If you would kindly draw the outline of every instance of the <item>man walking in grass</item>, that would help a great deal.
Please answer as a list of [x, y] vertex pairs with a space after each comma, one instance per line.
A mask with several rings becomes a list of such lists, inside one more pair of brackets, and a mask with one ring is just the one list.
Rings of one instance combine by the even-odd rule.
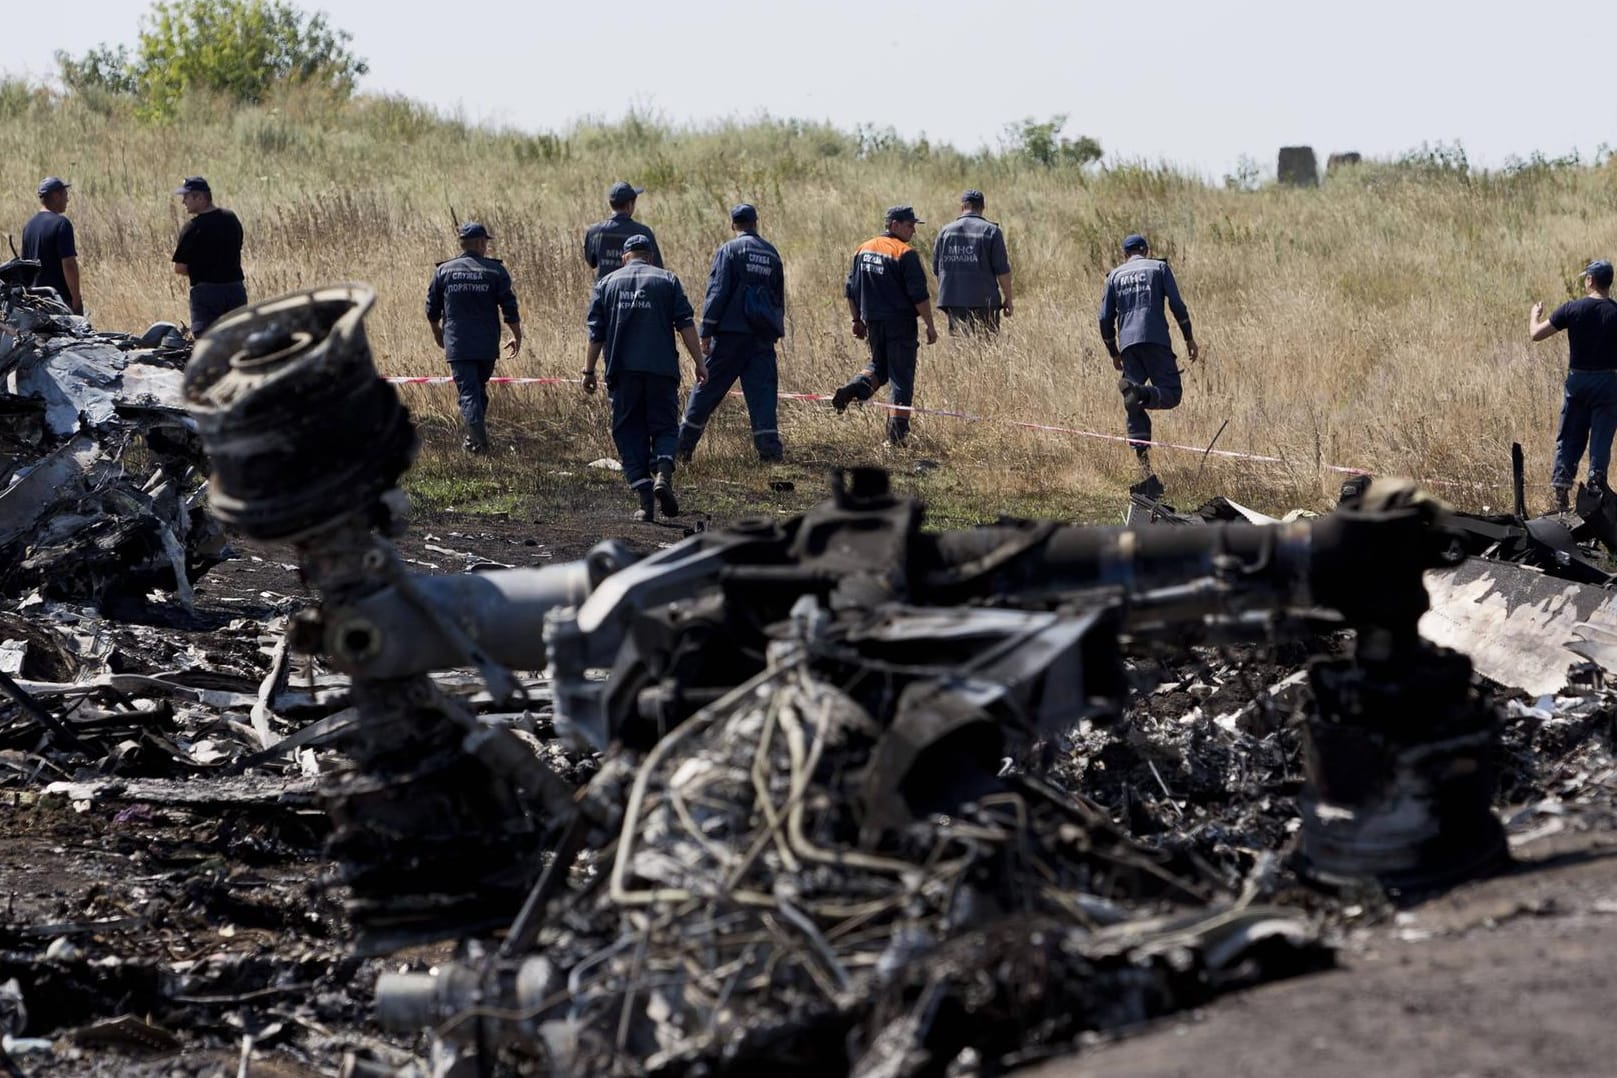
[[638, 195], [644, 192], [644, 188], [636, 187], [624, 181], [618, 181], [608, 190], [608, 200], [613, 216], [589, 227], [584, 236], [583, 251], [585, 261], [595, 271], [597, 281], [618, 269], [624, 264], [623, 252], [625, 240], [632, 235], [644, 236], [649, 242], [649, 265], [661, 269], [664, 263], [653, 232], [648, 226], [633, 219]]
[[1165, 303], [1179, 325], [1190, 363], [1200, 358], [1189, 315], [1167, 261], [1151, 257], [1146, 237], [1131, 233], [1122, 243], [1126, 260], [1108, 275], [1099, 311], [1100, 334], [1116, 370], [1121, 372], [1118, 387], [1124, 401], [1128, 441], [1135, 449], [1143, 483], [1150, 485], [1155, 478], [1148, 455], [1153, 429], [1150, 411], [1177, 408], [1182, 396], [1181, 380], [1163, 307]]
[[466, 433], [463, 448], [476, 455], [489, 451], [486, 423], [488, 400], [486, 387], [500, 353], [501, 314], [513, 337], [505, 346], [511, 358], [519, 353], [522, 336], [518, 305], [510, 276], [502, 262], [487, 255], [491, 235], [483, 224], [469, 221], [458, 229], [462, 255], [437, 264], [427, 292], [425, 312], [437, 344], [446, 354], [459, 394], [459, 407]]
[[633, 519], [649, 523], [658, 507], [667, 518], [680, 512], [672, 481], [679, 428], [679, 364], [673, 337], [677, 331], [693, 363], [696, 382], [699, 388], [709, 377], [695, 326], [695, 313], [676, 275], [651, 265], [654, 248], [649, 237], [637, 234], [625, 238], [622, 249], [624, 265], [596, 283], [587, 317], [589, 343], [582, 375], [585, 392], [594, 393], [597, 385], [596, 364], [605, 355], [605, 378], [611, 404], [613, 437], [626, 480], [640, 502]]
[[199, 335], [224, 314], [246, 304], [247, 298], [241, 261], [243, 230], [240, 221], [232, 212], [215, 205], [208, 181], [203, 176], [187, 177], [174, 193], [180, 197], [190, 219], [181, 230], [172, 260], [174, 273], [188, 277], [190, 285], [189, 300], [192, 334]]
[[718, 248], [711, 267], [700, 327], [701, 348], [708, 366], [708, 380], [693, 389], [679, 430], [678, 456], [689, 461], [710, 416], [739, 378], [751, 422], [754, 446], [762, 462], [775, 462], [784, 458], [777, 420], [778, 371], [775, 344], [784, 334], [785, 293], [782, 261], [776, 248], [759, 236], [757, 210], [744, 202], [731, 209], [733, 238]]
[[1553, 511], [1563, 513], [1570, 511], [1569, 492], [1575, 482], [1579, 464], [1587, 444], [1589, 460], [1588, 486], [1601, 490], [1607, 489], [1606, 475], [1611, 456], [1613, 436], [1617, 433], [1617, 304], [1610, 295], [1614, 274], [1612, 262], [1600, 258], [1589, 263], [1581, 273], [1586, 296], [1561, 304], [1545, 320], [1541, 301], [1530, 309], [1529, 331], [1532, 341], [1541, 341], [1563, 330], [1568, 332], [1569, 358], [1551, 478], [1555, 498]]
[[36, 191], [42, 207], [26, 224], [22, 233], [21, 258], [38, 261], [42, 264], [34, 285], [52, 287], [75, 314], [83, 315], [83, 302], [73, 224], [64, 213], [69, 201], [69, 184], [58, 177], [50, 176], [41, 181]]
[[997, 223], [984, 219], [985, 197], [979, 189], [969, 189], [960, 196], [961, 215], [939, 231], [933, 254], [933, 270], [938, 279], [938, 305], [947, 315], [950, 335], [995, 334], [999, 331], [1001, 311], [1008, 317], [1013, 313], [1012, 276], [1003, 234]]
[[887, 210], [884, 232], [857, 247], [844, 288], [855, 338], [867, 341], [871, 359], [853, 380], [835, 390], [831, 403], [838, 413], [844, 412], [849, 402], [870, 400], [883, 384], [891, 383], [891, 403], [906, 409], [890, 413], [887, 424], [887, 446], [903, 447], [910, 431], [909, 407], [913, 399], [919, 342], [916, 318], [925, 322], [928, 346], [936, 343], [938, 337], [929, 298], [925, 272], [918, 253], [909, 245], [920, 222], [910, 205], [896, 205]]

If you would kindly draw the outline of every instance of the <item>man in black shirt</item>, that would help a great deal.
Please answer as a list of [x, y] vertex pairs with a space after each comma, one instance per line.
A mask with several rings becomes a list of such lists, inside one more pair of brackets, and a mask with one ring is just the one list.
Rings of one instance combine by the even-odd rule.
[[176, 191], [191, 218], [181, 230], [173, 258], [174, 273], [189, 277], [191, 332], [197, 337], [221, 316], [247, 303], [241, 259], [243, 232], [240, 222], [233, 213], [214, 204], [209, 183], [203, 177], [187, 177]]
[[58, 177], [50, 176], [40, 182], [37, 192], [42, 208], [25, 225], [22, 235], [21, 258], [39, 260], [42, 264], [35, 285], [52, 287], [75, 314], [83, 314], [83, 303], [73, 224], [64, 214], [69, 198], [69, 184]]
[[1552, 475], [1556, 512], [1568, 512], [1569, 496], [1586, 443], [1589, 451], [1589, 486], [1605, 489], [1613, 438], [1617, 431], [1617, 303], [1609, 296], [1615, 273], [1611, 262], [1602, 259], [1591, 261], [1582, 273], [1586, 297], [1562, 304], [1545, 320], [1541, 301], [1531, 308], [1529, 330], [1532, 341], [1541, 341], [1565, 329], [1569, 338], [1569, 371], [1566, 379]]

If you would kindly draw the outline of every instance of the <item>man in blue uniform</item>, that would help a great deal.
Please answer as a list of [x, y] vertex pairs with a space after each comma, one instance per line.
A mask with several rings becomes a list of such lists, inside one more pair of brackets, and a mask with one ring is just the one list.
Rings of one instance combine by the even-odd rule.
[[190, 219], [181, 230], [172, 260], [174, 273], [188, 277], [191, 332], [198, 336], [224, 314], [247, 303], [242, 265], [243, 229], [236, 215], [214, 203], [208, 181], [201, 176], [186, 178], [174, 193], [180, 197]]
[[1579, 463], [1587, 443], [1589, 459], [1589, 486], [1604, 491], [1617, 422], [1617, 304], [1610, 295], [1614, 274], [1613, 263], [1603, 259], [1590, 262], [1582, 273], [1586, 296], [1560, 305], [1545, 320], [1542, 303], [1535, 303], [1530, 312], [1530, 338], [1539, 342], [1565, 329], [1569, 339], [1569, 369], [1565, 384], [1552, 476], [1556, 512], [1569, 511], [1569, 489], [1574, 485]]
[[511, 329], [512, 339], [505, 344], [509, 355], [515, 357], [520, 349], [522, 334], [517, 300], [508, 271], [499, 260], [486, 256], [491, 236], [485, 225], [470, 221], [458, 228], [462, 255], [437, 264], [427, 292], [425, 312], [437, 345], [445, 351], [459, 394], [459, 406], [466, 432], [464, 447], [471, 453], [485, 453], [489, 448], [486, 419], [488, 401], [486, 385], [493, 372], [500, 348], [501, 318]]
[[21, 258], [39, 260], [42, 265], [34, 285], [52, 287], [75, 314], [83, 314], [83, 302], [73, 224], [64, 214], [69, 201], [70, 185], [58, 177], [53, 176], [43, 179], [36, 190], [42, 207], [26, 224], [22, 233]]
[[[833, 393], [832, 405], [840, 414], [851, 400], [868, 401], [883, 384], [891, 384], [891, 403], [907, 409], [913, 398], [918, 349], [917, 316], [925, 322], [928, 346], [936, 343], [937, 337], [923, 264], [910, 243], [919, 222], [911, 205], [898, 205], [887, 209], [885, 231], [857, 247], [845, 285], [854, 338], [867, 341], [871, 359], [861, 373]], [[887, 424], [887, 443], [895, 448], [905, 444], [911, 426], [908, 410], [891, 412]]]
[[611, 403], [613, 436], [625, 478], [640, 500], [634, 519], [651, 522], [658, 506], [666, 517], [678, 516], [679, 508], [672, 482], [679, 421], [679, 365], [673, 337], [677, 331], [692, 361], [698, 387], [708, 378], [695, 323], [694, 311], [677, 277], [651, 264], [654, 249], [648, 236], [630, 235], [623, 243], [624, 266], [596, 282], [587, 318], [589, 341], [582, 383], [589, 394], [596, 390], [598, 360], [605, 355], [605, 379]]
[[767, 463], [783, 459], [783, 445], [777, 428], [778, 378], [775, 342], [784, 335], [785, 292], [782, 261], [776, 248], [758, 235], [756, 208], [743, 202], [730, 211], [734, 238], [719, 247], [712, 260], [700, 328], [701, 347], [708, 366], [708, 379], [692, 390], [679, 431], [678, 458], [689, 461], [709, 418], [735, 382], [739, 379], [751, 422], [754, 445], [759, 457]]
[[939, 231], [933, 254], [933, 270], [938, 279], [938, 306], [947, 314], [949, 334], [997, 334], [1002, 310], [1007, 317], [1014, 311], [1011, 271], [1003, 233], [997, 224], [982, 217], [986, 199], [980, 190], [970, 189], [961, 194], [959, 217]]
[[584, 236], [583, 251], [585, 261], [595, 271], [597, 281], [623, 266], [623, 243], [630, 235], [641, 235], [649, 241], [649, 263], [656, 268], [662, 268], [663, 262], [654, 234], [649, 227], [633, 219], [638, 195], [644, 192], [644, 188], [635, 187], [624, 181], [617, 181], [608, 191], [608, 202], [613, 212], [612, 216], [589, 227]]
[[1122, 372], [1118, 385], [1125, 406], [1127, 436], [1136, 453], [1144, 482], [1154, 479], [1148, 452], [1153, 430], [1149, 411], [1173, 409], [1180, 403], [1183, 389], [1163, 308], [1165, 303], [1178, 323], [1190, 363], [1199, 359], [1199, 349], [1193, 335], [1189, 314], [1167, 261], [1151, 258], [1149, 246], [1144, 236], [1132, 233], [1122, 242], [1126, 261], [1109, 273], [1099, 311], [1100, 332], [1115, 369]]

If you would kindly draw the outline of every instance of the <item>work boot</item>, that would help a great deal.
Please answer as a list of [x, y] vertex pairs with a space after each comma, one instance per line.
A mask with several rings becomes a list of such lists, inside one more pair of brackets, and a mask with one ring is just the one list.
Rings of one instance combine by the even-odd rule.
[[672, 478], [675, 463], [670, 460], [664, 460], [659, 465], [658, 472], [653, 489], [657, 503], [664, 517], [675, 517], [679, 515], [680, 509], [673, 487]]
[[1568, 487], [1556, 486], [1554, 490], [1554, 502], [1551, 512], [1558, 514], [1567, 514], [1571, 510]]
[[1131, 411], [1144, 409], [1148, 397], [1145, 387], [1131, 380], [1125, 376], [1119, 378], [1118, 387], [1126, 410]]
[[467, 424], [467, 433], [463, 444], [466, 451], [475, 454], [481, 454], [487, 452], [489, 447], [486, 426], [483, 422]]
[[836, 389], [832, 397], [832, 406], [838, 414], [844, 413], [849, 403], [857, 398], [856, 383], [851, 382]]
[[655, 507], [654, 496], [652, 486], [643, 486], [636, 488], [640, 506], [633, 515], [633, 519], [638, 522], [652, 522], [655, 518]]

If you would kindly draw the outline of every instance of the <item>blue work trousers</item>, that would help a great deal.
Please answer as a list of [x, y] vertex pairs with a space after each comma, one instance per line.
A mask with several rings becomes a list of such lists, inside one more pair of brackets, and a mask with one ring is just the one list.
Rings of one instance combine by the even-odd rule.
[[486, 385], [495, 368], [495, 359], [482, 360], [457, 360], [449, 362], [458, 394], [458, 401], [460, 413], [467, 428], [472, 432], [479, 432], [486, 419], [488, 400]]
[[1001, 307], [946, 307], [942, 309], [948, 318], [948, 332], [951, 336], [955, 335], [970, 336], [974, 335], [993, 336], [997, 334], [1000, 328]]
[[715, 336], [712, 352], [706, 359], [708, 380], [692, 389], [679, 430], [678, 453], [683, 459], [690, 456], [704, 433], [706, 423], [734, 384], [739, 379], [751, 423], [754, 447], [763, 460], [780, 460], [784, 452], [778, 429], [778, 382], [777, 359], [773, 342], [762, 340], [750, 334], [720, 333]]
[[[871, 359], [865, 368], [848, 386], [856, 400], [869, 400], [885, 384], [891, 384], [890, 399], [892, 404], [907, 407], [913, 402], [919, 344], [917, 324], [913, 317], [872, 321], [867, 324], [867, 338]], [[910, 428], [910, 414], [907, 410], [891, 412], [887, 422], [887, 440], [895, 446], [905, 444]]]
[[1617, 371], [1591, 371], [1571, 370], [1566, 379], [1552, 474], [1552, 487], [1570, 488], [1575, 485], [1579, 462], [1587, 444], [1590, 477], [1605, 479], [1610, 460], [1614, 433], [1617, 433]]
[[[1126, 431], [1131, 443], [1151, 441], [1153, 428], [1149, 410], [1168, 410], [1177, 407], [1182, 397], [1181, 379], [1175, 355], [1169, 346], [1144, 341], [1122, 350], [1122, 373], [1129, 380], [1146, 387], [1146, 395], [1142, 408], [1126, 410]], [[1146, 447], [1136, 444], [1138, 450]]]
[[626, 371], [607, 380], [612, 414], [612, 436], [618, 451], [625, 479], [633, 489], [652, 483], [651, 471], [663, 461], [673, 462], [679, 433], [678, 377]]
[[192, 285], [189, 290], [190, 326], [193, 337], [200, 335], [222, 316], [248, 303], [244, 282], [220, 283], [205, 282]]

